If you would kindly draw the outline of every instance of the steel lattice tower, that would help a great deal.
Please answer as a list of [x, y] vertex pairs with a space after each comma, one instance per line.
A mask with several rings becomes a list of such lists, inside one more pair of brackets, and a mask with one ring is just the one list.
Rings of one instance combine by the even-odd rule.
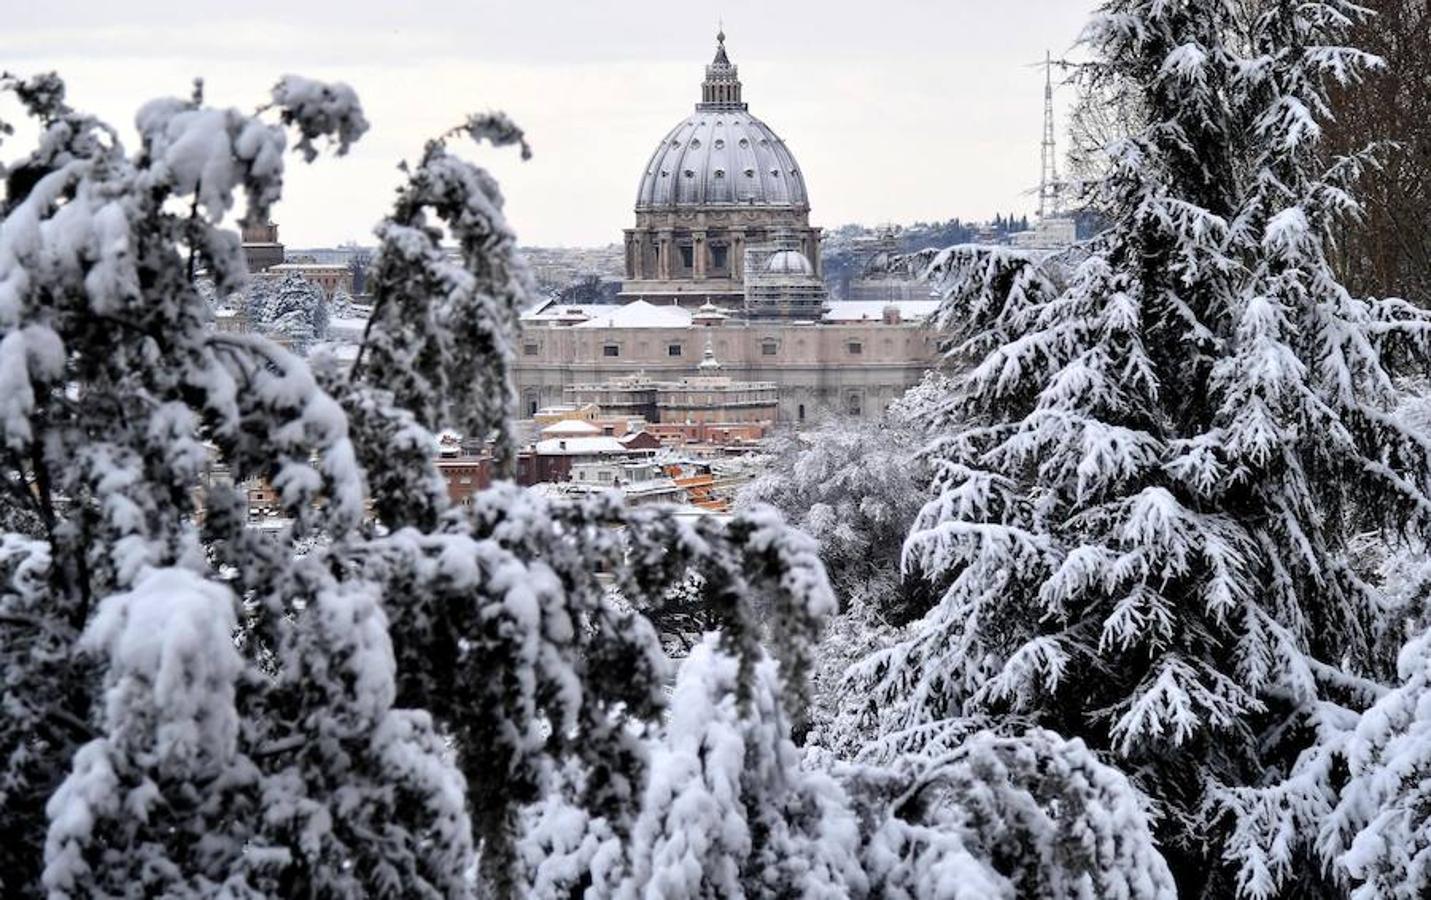
[[1046, 52], [1046, 59], [1044, 65], [1046, 76], [1043, 129], [1041, 173], [1038, 213], [1040, 219], [1048, 215], [1058, 215], [1062, 213], [1062, 184], [1058, 175], [1054, 118], [1051, 52]]

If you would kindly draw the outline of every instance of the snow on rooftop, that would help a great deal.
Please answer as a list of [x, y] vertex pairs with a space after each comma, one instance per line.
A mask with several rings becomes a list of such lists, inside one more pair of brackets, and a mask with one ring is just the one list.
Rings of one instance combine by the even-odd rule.
[[881, 321], [884, 317], [884, 312], [887, 307], [894, 306], [900, 311], [901, 320], [922, 321], [932, 316], [940, 305], [940, 300], [900, 300], [834, 301], [829, 303], [827, 310], [822, 318], [826, 322], [840, 322]]
[[578, 304], [560, 303], [554, 300], [549, 300], [523, 313], [522, 320], [529, 322], [546, 323], [573, 319], [575, 312], [588, 318], [599, 315], [617, 308], [614, 304]]
[[629, 449], [615, 437], [603, 436], [554, 438], [537, 441], [535, 448], [538, 455], [548, 456], [571, 455], [625, 455]]
[[332, 317], [329, 321], [329, 334], [335, 339], [343, 338], [358, 341], [363, 337], [367, 327], [368, 319], [364, 317]]
[[692, 314], [689, 310], [673, 305], [658, 306], [643, 300], [637, 300], [618, 307], [607, 306], [603, 312], [591, 315], [589, 320], [573, 326], [577, 328], [682, 328], [691, 325]]
[[[566, 305], [550, 302], [524, 314], [522, 320], [534, 324], [570, 323], [573, 328], [683, 328], [691, 326], [694, 317], [708, 317], [712, 315], [705, 307], [694, 311], [674, 305], [656, 305], [644, 300], [636, 300], [623, 305], [605, 304]], [[878, 322], [883, 321], [886, 308], [893, 306], [898, 308], [902, 321], [919, 322], [930, 318], [938, 308], [940, 301], [933, 299], [830, 301], [821, 320], [827, 323]]]
[[544, 437], [575, 437], [601, 435], [601, 429], [588, 422], [577, 420], [563, 420], [547, 426], [540, 431]]

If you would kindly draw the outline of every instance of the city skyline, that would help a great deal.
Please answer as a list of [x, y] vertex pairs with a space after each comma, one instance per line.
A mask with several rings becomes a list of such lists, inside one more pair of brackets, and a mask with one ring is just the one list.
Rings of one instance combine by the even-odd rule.
[[[190, 21], [176, 23], [160, 3], [118, 12], [93, 3], [63, 3], [40, 12], [16, 11], [0, 43], [8, 68], [21, 74], [56, 68], [69, 82], [71, 104], [125, 125], [148, 98], [187, 94], [191, 77], [203, 76], [209, 101], [250, 109], [262, 101], [268, 84], [286, 72], [347, 81], [358, 90], [374, 128], [348, 157], [305, 166], [291, 159], [284, 202], [274, 210], [286, 244], [309, 247], [368, 241], [398, 182], [397, 162], [417, 157], [423, 141], [473, 111], [502, 108], [527, 130], [536, 156], [524, 164], [512, 152], [474, 151], [502, 182], [511, 219], [524, 245], [595, 246], [618, 242], [629, 221], [641, 167], [663, 134], [691, 109], [722, 18], [732, 59], [740, 66], [750, 107], [790, 145], [811, 183], [812, 223], [826, 227], [1032, 212], [1036, 204], [1042, 73], [1027, 66], [1049, 48], [1057, 55], [1070, 50], [1086, 19], [1088, 5], [1029, 0], [996, 11], [974, 3], [933, 4], [910, 0], [882, 6], [876, 19], [867, 4], [802, 4], [767, 10], [746, 1], [687, 12], [649, 3], [590, 4], [551, 21], [538, 10], [503, 1], [437, 17], [391, 18], [377, 7], [310, 4], [295, 13], [268, 2], [231, 7], [200, 3]], [[1066, 114], [1069, 91], [1061, 91], [1058, 106]]]

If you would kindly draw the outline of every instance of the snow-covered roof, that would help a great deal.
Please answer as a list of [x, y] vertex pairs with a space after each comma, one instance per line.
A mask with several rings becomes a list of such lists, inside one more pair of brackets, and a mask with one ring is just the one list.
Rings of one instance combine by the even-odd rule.
[[570, 437], [590, 436], [602, 434], [600, 428], [588, 422], [577, 420], [563, 420], [545, 427], [540, 432], [545, 437]]
[[549, 299], [522, 313], [522, 321], [536, 323], [549, 323], [561, 321], [571, 321], [596, 316], [615, 308], [614, 304], [579, 304], [561, 303]]
[[328, 326], [330, 336], [337, 338], [347, 338], [355, 340], [360, 340], [366, 331], [368, 319], [355, 317], [331, 317]]
[[[573, 322], [572, 311], [578, 311], [586, 318], [569, 326], [575, 328], [624, 329], [659, 328], [684, 328], [692, 325], [693, 311], [676, 305], [656, 305], [644, 300], [636, 300], [622, 305], [602, 304], [562, 305], [550, 302], [523, 315], [524, 321], [534, 324], [549, 324], [561, 321]], [[886, 308], [893, 306], [898, 309], [902, 320], [916, 322], [924, 321], [933, 315], [940, 305], [937, 299], [893, 299], [876, 300], [830, 301], [822, 318], [825, 323], [881, 322], [884, 318]], [[695, 318], [712, 315], [703, 307], [694, 311]]]
[[940, 300], [878, 300], [856, 301], [831, 301], [822, 319], [826, 322], [845, 322], [878, 321], [883, 319], [885, 309], [890, 306], [897, 307], [903, 320], [923, 321], [933, 315], [940, 305]]
[[571, 327], [580, 328], [684, 328], [691, 324], [692, 315], [689, 310], [673, 305], [655, 305], [643, 300], [638, 300], [619, 306], [608, 306], [600, 313], [592, 314], [590, 319]]
[[536, 443], [535, 448], [538, 455], [548, 456], [571, 455], [625, 455], [629, 449], [613, 436], [591, 436], [589, 437], [555, 438], [541, 440]]

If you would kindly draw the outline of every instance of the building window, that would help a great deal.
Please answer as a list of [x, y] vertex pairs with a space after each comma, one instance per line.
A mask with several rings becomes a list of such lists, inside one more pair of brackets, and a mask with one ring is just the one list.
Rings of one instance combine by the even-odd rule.
[[719, 270], [725, 269], [728, 264], [728, 248], [723, 245], [715, 245], [710, 248], [712, 267]]
[[693, 267], [694, 254], [693, 247], [689, 245], [681, 245], [679, 248], [683, 268], [688, 270]]
[[797, 416], [798, 420], [802, 422], [805, 421], [806, 416], [805, 405], [800, 403], [797, 408]]
[[776, 356], [778, 352], [778, 342], [773, 339], [766, 339], [761, 342], [761, 352], [763, 356]]
[[861, 355], [863, 351], [863, 346], [861, 341], [853, 340], [848, 342], [847, 347], [849, 355]]
[[619, 357], [620, 353], [619, 346], [614, 344], [607, 344], [602, 347], [603, 356], [609, 358]]
[[849, 416], [858, 417], [862, 415], [862, 397], [857, 393], [851, 393], [846, 396], [846, 412]]
[[534, 342], [528, 342], [523, 344], [523, 353], [527, 356], [537, 356], [539, 353], [539, 345]]
[[668, 357], [681, 357], [683, 353], [683, 348], [681, 344], [677, 343], [668, 345]]

